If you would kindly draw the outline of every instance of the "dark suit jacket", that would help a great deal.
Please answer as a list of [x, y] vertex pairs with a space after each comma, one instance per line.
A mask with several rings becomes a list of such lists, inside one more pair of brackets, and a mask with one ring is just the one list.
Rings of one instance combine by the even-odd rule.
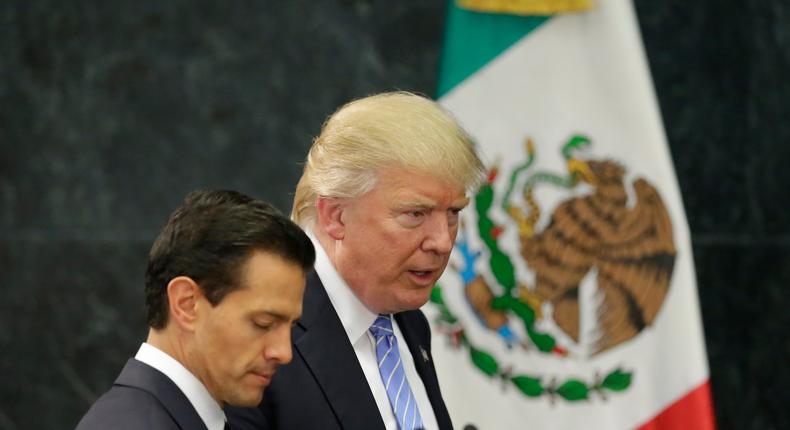
[[[340, 320], [317, 274], [314, 272], [308, 276], [301, 321], [294, 328], [292, 335], [294, 350], [293, 361], [277, 370], [258, 408], [249, 409], [228, 407], [225, 411], [232, 430], [275, 429], [367, 430], [384, 429], [384, 424], [364, 374]], [[435, 370], [430, 353], [430, 330], [427, 320], [420, 310], [398, 313], [395, 317], [413, 357], [416, 369], [425, 387], [440, 429], [452, 430], [451, 421], [441, 395]], [[423, 359], [423, 351], [427, 352], [428, 360]]]
[[111, 389], [97, 400], [78, 424], [75, 430], [137, 430], [142, 429], [165, 430], [206, 430], [206, 426], [192, 405], [180, 389], [164, 374], [150, 366], [135, 359], [130, 359], [121, 372]]

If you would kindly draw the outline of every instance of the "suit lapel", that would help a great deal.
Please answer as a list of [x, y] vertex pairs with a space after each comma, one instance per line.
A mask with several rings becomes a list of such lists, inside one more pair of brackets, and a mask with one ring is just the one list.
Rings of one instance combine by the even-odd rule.
[[294, 342], [295, 348], [311, 371], [342, 427], [348, 429], [356, 429], [360, 428], [371, 429], [384, 427], [378, 409], [363, 372], [340, 320], [335, 311], [317, 274], [312, 273], [308, 278], [304, 301], [304, 305], [301, 327], [304, 331], [301, 335], [295, 333]]
[[207, 430], [205, 425], [195, 409], [181, 390], [176, 386], [174, 382], [165, 375], [152, 367], [135, 359], [130, 359], [125, 366], [116, 380], [115, 385], [132, 387], [141, 389], [150, 393], [158, 399], [181, 429], [188, 430], [196, 429]]
[[430, 351], [430, 328], [422, 312], [418, 310], [395, 314], [395, 318], [407, 344], [418, 374], [421, 378], [440, 429], [452, 429], [452, 424], [441, 394], [435, 369]]

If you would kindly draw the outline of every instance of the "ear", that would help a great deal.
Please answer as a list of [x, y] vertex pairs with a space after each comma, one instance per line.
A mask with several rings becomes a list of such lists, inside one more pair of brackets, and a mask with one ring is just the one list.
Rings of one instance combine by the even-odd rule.
[[167, 290], [169, 310], [169, 319], [185, 331], [194, 331], [197, 319], [197, 311], [199, 299], [202, 295], [200, 288], [194, 280], [186, 276], [179, 276], [174, 278], [168, 283]]
[[345, 233], [345, 225], [343, 215], [345, 208], [343, 200], [337, 198], [325, 197], [318, 197], [316, 204], [318, 219], [318, 226], [334, 240], [343, 240]]

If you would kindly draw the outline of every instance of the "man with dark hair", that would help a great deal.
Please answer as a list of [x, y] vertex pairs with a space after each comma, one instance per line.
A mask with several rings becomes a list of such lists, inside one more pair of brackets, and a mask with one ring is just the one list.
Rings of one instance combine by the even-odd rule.
[[149, 335], [134, 358], [129, 360], [110, 390], [95, 403], [77, 426], [78, 430], [105, 429], [192, 429], [221, 430], [227, 426], [222, 408], [226, 405], [253, 406], [258, 404], [277, 367], [290, 361], [292, 357], [290, 341], [291, 327], [301, 314], [306, 273], [312, 270], [315, 252], [310, 240], [299, 228], [270, 205], [233, 191], [197, 191], [188, 195], [183, 203], [172, 215], [151, 249], [146, 276], [145, 297]]

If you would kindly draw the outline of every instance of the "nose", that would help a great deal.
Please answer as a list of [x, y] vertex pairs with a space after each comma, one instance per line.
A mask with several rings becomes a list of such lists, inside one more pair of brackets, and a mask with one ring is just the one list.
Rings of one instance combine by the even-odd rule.
[[423, 250], [433, 252], [440, 254], [448, 254], [452, 249], [457, 231], [457, 226], [450, 224], [447, 215], [437, 213], [432, 216], [432, 222], [426, 224], [426, 236], [423, 242]]
[[273, 361], [283, 365], [289, 363], [292, 359], [291, 330], [290, 324], [283, 324], [280, 328], [275, 331], [269, 342], [265, 343], [263, 352], [264, 358], [268, 361]]

